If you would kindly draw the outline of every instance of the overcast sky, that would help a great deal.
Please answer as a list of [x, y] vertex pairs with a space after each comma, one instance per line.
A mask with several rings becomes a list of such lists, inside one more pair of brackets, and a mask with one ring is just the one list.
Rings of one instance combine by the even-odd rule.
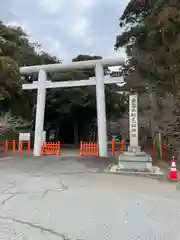
[[70, 60], [80, 54], [100, 55], [105, 57], [121, 56], [125, 54], [123, 50], [115, 54], [114, 47], [116, 36], [120, 31], [119, 24], [119, 19], [129, 0], [1, 0], [0, 13], [0, 19], [11, 24], [19, 25], [28, 33], [31, 38], [41, 44], [44, 50], [51, 54], [55, 55], [64, 61]]

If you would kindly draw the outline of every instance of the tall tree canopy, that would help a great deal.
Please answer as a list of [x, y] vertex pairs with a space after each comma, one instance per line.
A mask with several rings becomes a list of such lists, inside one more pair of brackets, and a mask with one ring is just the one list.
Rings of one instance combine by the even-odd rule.
[[[1, 80], [0, 85], [0, 100], [1, 110], [6, 111], [10, 109], [16, 114], [22, 114], [30, 117], [31, 113], [30, 108], [31, 97], [29, 93], [24, 94], [22, 91], [22, 83], [31, 81], [37, 77], [35, 74], [31, 76], [25, 76], [22, 78], [19, 73], [19, 66], [23, 66], [39, 64], [52, 63], [59, 61], [56, 58], [51, 56], [44, 52], [37, 53], [36, 49], [41, 47], [38, 44], [30, 42], [26, 33], [19, 27], [8, 26], [4, 24], [0, 20], [0, 76]], [[24, 102], [21, 109], [19, 108], [19, 104]]]
[[160, 92], [165, 91], [179, 92], [180, 82], [179, 84], [180, 76], [180, 44], [179, 40], [180, 30], [180, 2], [177, 0], [131, 0], [124, 11], [124, 12], [120, 18], [120, 26], [124, 32], [117, 36], [115, 47], [116, 51], [120, 47], [126, 47], [126, 51], [129, 59], [124, 71], [128, 75], [136, 74], [143, 79], [147, 79], [149, 83], [156, 85], [156, 87]]
[[[150, 88], [153, 87], [157, 96], [162, 96], [170, 92], [176, 100], [174, 115], [168, 125], [166, 129], [169, 139], [174, 138], [170, 141], [175, 149], [179, 149], [180, 145], [180, 117], [179, 119], [180, 106], [180, 43], [179, 39], [180, 35], [180, 1], [176, 0], [130, 0], [120, 19], [120, 27], [123, 31], [116, 37], [115, 49], [117, 50], [121, 47], [125, 47], [128, 58], [127, 64], [124, 66], [123, 71], [126, 76], [127, 81], [133, 78], [133, 80], [140, 79], [141, 83], [147, 81]], [[154, 106], [158, 103], [154, 101], [155, 97], [151, 97]], [[171, 116], [172, 112], [167, 113]], [[157, 121], [152, 124], [156, 125]]]
[[[59, 63], [61, 62], [57, 57], [49, 55], [49, 54], [41, 50], [41, 46], [38, 44], [30, 41], [27, 34], [19, 27], [8, 26], [1, 22], [0, 23], [0, 76], [1, 80], [0, 85], [0, 100], [1, 110], [5, 111], [12, 110], [13, 114], [17, 115], [21, 115], [30, 119], [33, 114], [33, 122], [34, 122], [36, 103], [36, 91], [29, 92], [22, 91], [22, 83], [31, 82], [37, 79], [37, 74], [35, 74], [20, 76], [19, 71], [19, 66], [21, 66]], [[82, 125], [90, 123], [96, 116], [96, 105], [95, 86], [90, 87], [76, 88], [51, 89], [47, 91], [45, 119], [45, 125], [47, 129], [52, 128], [59, 125], [62, 130], [64, 123], [71, 125], [75, 122]], [[123, 97], [116, 93], [118, 89], [116, 85], [111, 86], [106, 86], [107, 117], [116, 117], [121, 115], [125, 109]], [[53, 81], [59, 81], [87, 79], [94, 76], [94, 71], [87, 69], [80, 71], [49, 73], [48, 77]], [[100, 56], [79, 55], [71, 61], [80, 61], [96, 59], [100, 59]]]

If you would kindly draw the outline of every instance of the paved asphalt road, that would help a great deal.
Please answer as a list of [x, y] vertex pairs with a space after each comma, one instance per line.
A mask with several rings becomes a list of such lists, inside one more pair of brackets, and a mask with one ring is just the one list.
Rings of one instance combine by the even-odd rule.
[[60, 239], [87, 240], [180, 240], [180, 193], [173, 184], [145, 178], [97, 173], [107, 167], [108, 163], [88, 160], [80, 160], [48, 158], [33, 159], [32, 158], [0, 161], [0, 189], [1, 193], [0, 214], [0, 240], [56, 240]]

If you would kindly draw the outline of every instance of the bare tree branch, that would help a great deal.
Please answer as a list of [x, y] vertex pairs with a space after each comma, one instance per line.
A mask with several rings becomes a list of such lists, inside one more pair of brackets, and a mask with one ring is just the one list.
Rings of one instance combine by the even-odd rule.
[[25, 121], [20, 117], [12, 117], [10, 112], [7, 112], [7, 113], [0, 115], [0, 135], [1, 135], [5, 132], [11, 130], [15, 130], [17, 128], [22, 128], [27, 127], [31, 124], [30, 123]]

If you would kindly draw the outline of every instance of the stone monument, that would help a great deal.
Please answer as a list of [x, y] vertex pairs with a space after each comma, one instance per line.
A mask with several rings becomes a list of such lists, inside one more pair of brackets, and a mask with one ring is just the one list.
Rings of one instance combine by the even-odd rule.
[[141, 147], [139, 146], [138, 135], [138, 95], [137, 93], [133, 93], [129, 95], [129, 128], [130, 140], [130, 144], [128, 148], [128, 151], [123, 153], [119, 155], [118, 168], [121, 169], [125, 169], [146, 170], [146, 169], [150, 170], [152, 167], [152, 160], [151, 156], [142, 151], [141, 152]]

